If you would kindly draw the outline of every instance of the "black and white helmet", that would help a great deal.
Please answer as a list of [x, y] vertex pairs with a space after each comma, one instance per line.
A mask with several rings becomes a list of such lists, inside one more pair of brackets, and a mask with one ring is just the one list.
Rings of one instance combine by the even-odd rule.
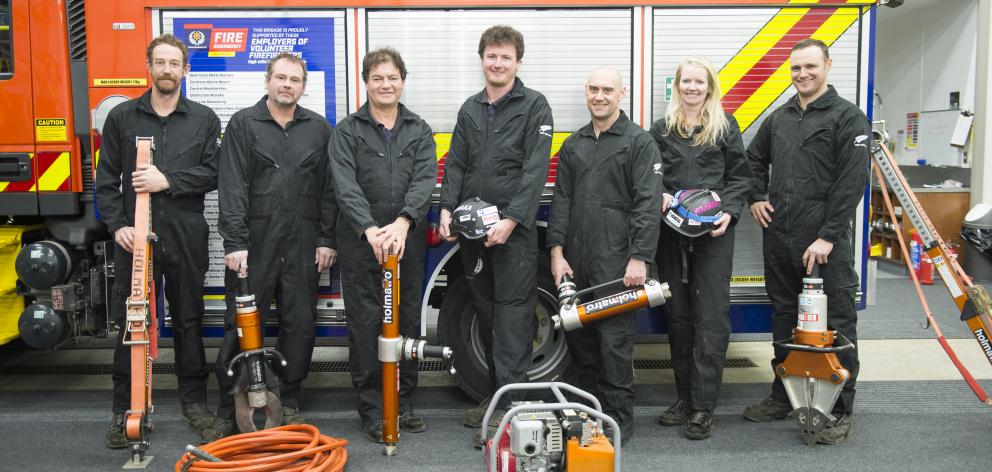
[[462, 202], [452, 213], [451, 231], [456, 231], [468, 239], [476, 239], [483, 238], [491, 227], [501, 220], [500, 215], [497, 207], [482, 200], [477, 197]]

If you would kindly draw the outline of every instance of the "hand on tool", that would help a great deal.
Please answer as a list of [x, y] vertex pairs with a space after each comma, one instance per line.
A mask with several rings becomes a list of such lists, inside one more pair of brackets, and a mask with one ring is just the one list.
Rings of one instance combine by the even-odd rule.
[[118, 228], [114, 233], [114, 238], [117, 244], [124, 248], [127, 252], [133, 253], [134, 227], [130, 226]]
[[405, 243], [410, 225], [410, 221], [403, 217], [397, 217], [394, 222], [382, 228], [383, 236], [383, 248], [386, 253], [392, 253], [397, 254], [399, 259], [402, 260], [405, 250]]
[[663, 201], [661, 209], [661, 213], [665, 213], [668, 209], [671, 202], [674, 197], [671, 194], [667, 193], [663, 193]]
[[490, 228], [486, 235], [484, 245], [486, 247], [490, 247], [504, 244], [518, 223], [516, 221], [508, 218], [504, 218]]
[[241, 250], [229, 253], [225, 255], [225, 263], [230, 270], [240, 273], [247, 273], [247, 268], [248, 250]]
[[377, 262], [381, 265], [385, 259], [384, 256], [384, 243], [386, 238], [384, 229], [377, 226], [373, 226], [365, 230], [365, 236], [375, 255]]
[[317, 272], [320, 273], [333, 266], [336, 260], [336, 250], [331, 248], [322, 246], [316, 248], [315, 259], [315, 263], [317, 266]]
[[817, 238], [806, 250], [803, 255], [802, 260], [806, 270], [806, 274], [812, 274], [814, 265], [819, 264], [827, 264], [829, 255], [833, 247], [834, 244], [821, 238]]
[[646, 263], [641, 260], [631, 258], [627, 265], [624, 277], [624, 285], [628, 287], [645, 284], [646, 278]]
[[451, 212], [446, 209], [440, 209], [439, 233], [446, 241], [453, 242], [458, 238], [457, 233], [452, 233], [450, 228], [451, 220]]
[[717, 237], [723, 235], [726, 231], [733, 217], [728, 213], [724, 213], [714, 224], [715, 228], [709, 234], [713, 237]]
[[758, 201], [750, 205], [750, 211], [755, 221], [764, 228], [767, 228], [772, 220], [771, 214], [775, 211], [769, 201]]
[[567, 275], [573, 278], [573, 271], [563, 255], [563, 248], [560, 246], [555, 246], [551, 248], [551, 269], [554, 281], [556, 286], [560, 284], [562, 276]]
[[139, 165], [136, 171], [132, 173], [132, 186], [135, 192], [141, 192], [154, 193], [166, 190], [170, 187], [168, 180], [154, 165]]

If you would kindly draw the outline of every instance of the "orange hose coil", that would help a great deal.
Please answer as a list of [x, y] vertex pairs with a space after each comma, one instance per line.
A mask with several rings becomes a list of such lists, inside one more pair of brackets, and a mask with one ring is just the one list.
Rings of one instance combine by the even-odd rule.
[[[316, 427], [308, 424], [290, 425], [227, 437], [202, 446], [201, 450], [222, 460], [222, 462], [211, 462], [197, 458], [187, 451], [175, 465], [175, 472], [213, 472], [220, 471], [243, 472], [266, 472], [273, 471], [296, 472], [334, 472], [343, 471], [347, 461], [347, 440], [334, 438], [321, 434]], [[186, 463], [195, 459], [194, 463], [184, 469]]]

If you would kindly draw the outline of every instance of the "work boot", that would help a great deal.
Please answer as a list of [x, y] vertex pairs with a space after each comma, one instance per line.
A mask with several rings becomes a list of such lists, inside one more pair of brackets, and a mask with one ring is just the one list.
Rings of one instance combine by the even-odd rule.
[[[490, 418], [487, 426], [488, 438], [492, 438], [495, 434], [498, 428], [500, 422], [505, 414], [506, 410], [498, 408], [495, 409], [493, 414]], [[482, 449], [483, 443], [482, 435], [480, 426], [479, 430], [475, 431], [473, 438], [473, 447], [476, 449]]]
[[665, 426], [677, 426], [685, 423], [693, 411], [692, 407], [686, 401], [679, 399], [656, 419], [658, 423]]
[[[629, 443], [633, 436], [633, 425], [620, 425], [621, 431], [621, 439], [622, 447], [626, 447]], [[615, 445], [614, 433], [613, 428], [609, 425], [604, 423], [604, 434], [611, 444]]]
[[746, 407], [743, 414], [745, 419], [756, 422], [765, 422], [786, 419], [793, 410], [791, 403], [787, 401], [781, 401], [770, 396], [757, 404]]
[[216, 418], [207, 408], [205, 403], [200, 402], [196, 403], [190, 403], [182, 406], [182, 413], [183, 423], [195, 434], [202, 436], [202, 432], [207, 428], [211, 427], [216, 420]]
[[127, 447], [127, 440], [125, 432], [125, 419], [126, 415], [123, 413], [115, 413], [113, 416], [112, 423], [105, 436], [105, 446], [110, 449], [121, 449]]
[[229, 419], [221, 418], [217, 417], [211, 425], [205, 428], [200, 431], [200, 439], [202, 444], [207, 444], [238, 433], [238, 431], [235, 422]]
[[403, 412], [399, 417], [398, 422], [399, 429], [404, 432], [415, 433], [419, 433], [426, 430], [426, 424], [423, 418], [417, 415], [412, 411]]
[[850, 415], [842, 415], [836, 420], [833, 425], [826, 427], [820, 434], [817, 441], [818, 443], [828, 445], [837, 445], [845, 442], [853, 431], [853, 417]]
[[688, 439], [693, 440], [701, 440], [711, 437], [714, 424], [712, 412], [705, 410], [695, 410], [688, 419], [685, 425], [685, 434]]
[[487, 397], [477, 406], [469, 409], [465, 411], [463, 419], [463, 424], [468, 427], [477, 429], [481, 427], [482, 421], [490, 403], [492, 397]]
[[306, 424], [306, 418], [301, 414], [297, 408], [284, 406], [283, 409], [283, 418], [282, 425]]
[[367, 439], [372, 442], [377, 443], [383, 443], [383, 424], [382, 420], [378, 420], [364, 425], [364, 430], [366, 434]]

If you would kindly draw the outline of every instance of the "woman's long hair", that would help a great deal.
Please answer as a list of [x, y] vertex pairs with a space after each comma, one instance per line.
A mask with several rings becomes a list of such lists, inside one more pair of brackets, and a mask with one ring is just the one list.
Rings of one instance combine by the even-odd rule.
[[[689, 57], [682, 60], [676, 70], [673, 87], [675, 88], [666, 111], [666, 133], [674, 133], [684, 138], [692, 138], [692, 145], [716, 146], [728, 128], [728, 122], [720, 101], [721, 95], [718, 76], [713, 65], [709, 60], [702, 57]], [[703, 130], [698, 133], [693, 133], [694, 127], [690, 125], [685, 114], [679, 86], [684, 68], [689, 65], [705, 69], [708, 83], [708, 90], [700, 113], [699, 122]]]

